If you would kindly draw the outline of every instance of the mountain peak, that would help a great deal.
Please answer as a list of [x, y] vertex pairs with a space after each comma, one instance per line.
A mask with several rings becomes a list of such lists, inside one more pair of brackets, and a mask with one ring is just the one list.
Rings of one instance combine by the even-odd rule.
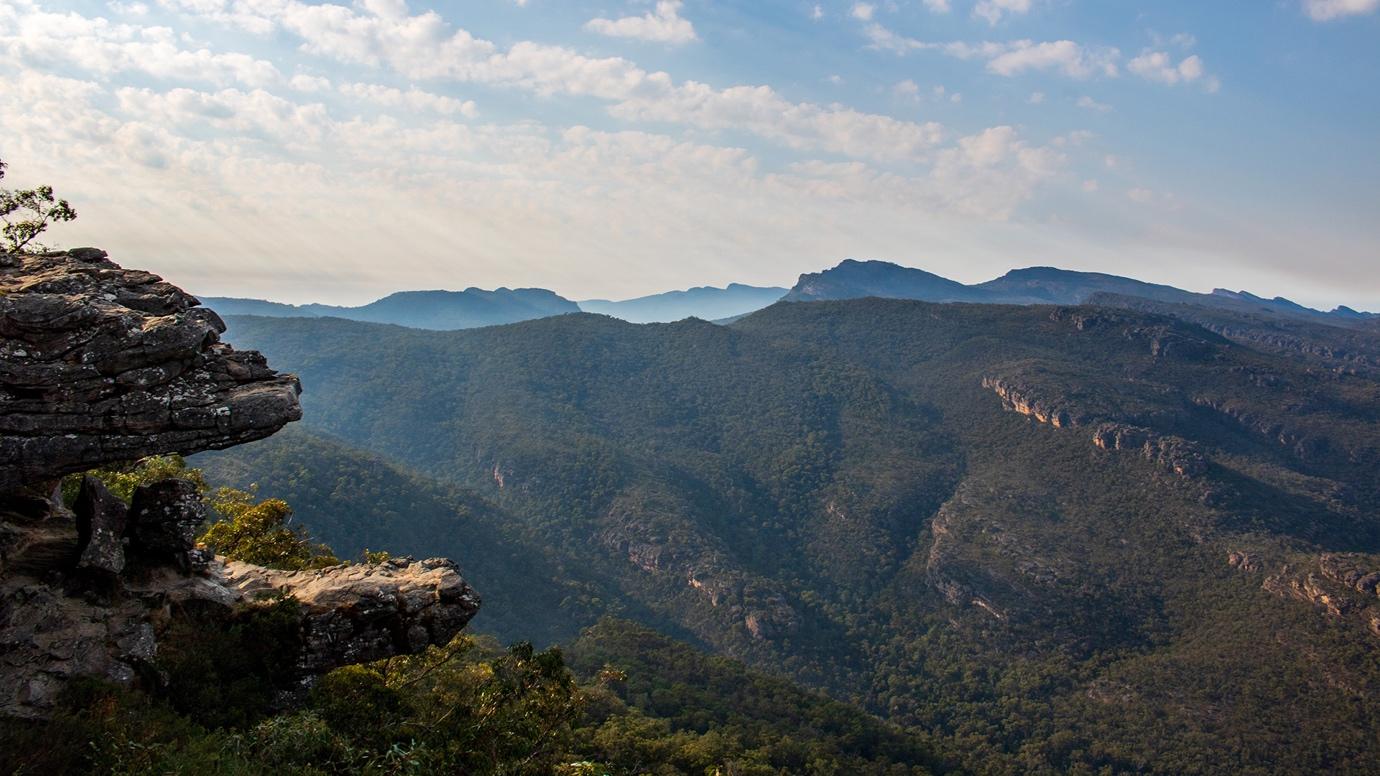
[[887, 298], [911, 298], [932, 301], [980, 301], [982, 294], [960, 283], [924, 270], [879, 260], [858, 260], [850, 258], [823, 272], [803, 274], [784, 299], [791, 301], [805, 301], [842, 299], [871, 296]]

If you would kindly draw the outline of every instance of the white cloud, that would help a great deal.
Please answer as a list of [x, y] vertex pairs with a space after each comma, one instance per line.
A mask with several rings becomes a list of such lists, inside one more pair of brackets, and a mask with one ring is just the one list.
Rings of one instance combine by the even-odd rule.
[[810, 13], [810, 19], [818, 21], [824, 18], [824, 12], [822, 6], [819, 4], [815, 4]]
[[855, 157], [885, 160], [923, 160], [944, 138], [943, 128], [935, 122], [915, 123], [835, 105], [829, 106], [789, 102], [768, 86], [740, 86], [721, 90], [696, 82], [688, 82], [651, 97], [626, 99], [610, 108], [611, 115], [627, 120], [685, 124], [711, 130], [732, 129], [746, 131], [796, 150], [821, 150]]
[[[0, 65], [16, 65], [0, 94], [6, 152], [75, 201], [98, 201], [62, 239], [93, 242], [207, 292], [322, 297], [322, 266], [335, 267], [325, 282], [387, 288], [405, 276], [409, 284], [510, 284], [516, 280], [591, 291], [590, 265], [626, 282], [667, 283], [666, 267], [635, 260], [660, 246], [676, 246], [677, 262], [722, 262], [726, 276], [740, 271], [742, 254], [792, 256], [850, 252], [864, 239], [902, 247], [920, 244], [938, 224], [1010, 220], [1064, 165], [1063, 150], [1026, 139], [1007, 126], [955, 139], [935, 122], [906, 121], [837, 104], [791, 100], [769, 86], [718, 87], [647, 71], [622, 58], [590, 58], [563, 47], [524, 42], [501, 47], [470, 35], [430, 13], [409, 16], [403, 4], [309, 5], [291, 0], [168, 0], [180, 14], [196, 12], [228, 29], [217, 41], [247, 38], [255, 12], [271, 23], [272, 41], [290, 46], [262, 85], [188, 68], [150, 81], [153, 64], [115, 66], [92, 59], [21, 58], [56, 44], [17, 43], [8, 33], [38, 9], [0, 11]], [[453, 120], [474, 115], [474, 103], [449, 96], [458, 82], [537, 93], [582, 96], [607, 108], [612, 120], [673, 125], [624, 131], [552, 126], [518, 118], [505, 125]], [[173, 32], [135, 26], [119, 32], [90, 32], [90, 19], [71, 23], [80, 44], [164, 42], [200, 51]], [[762, 163], [753, 152], [717, 138], [720, 130], [754, 136], [794, 153]], [[916, 84], [916, 97], [957, 100], [954, 93]]]
[[616, 19], [595, 18], [586, 23], [585, 29], [602, 35], [674, 44], [682, 44], [698, 40], [692, 23], [679, 15], [682, 5], [681, 0], [658, 0], [654, 10], [641, 16], [633, 16]]
[[929, 11], [933, 13], [949, 13], [951, 10], [950, 0], [923, 0], [924, 4]]
[[290, 87], [295, 90], [303, 92], [317, 92], [326, 90], [332, 87], [329, 79], [325, 77], [308, 75], [299, 73], [294, 75], [288, 82]]
[[385, 18], [335, 5], [306, 5], [295, 0], [203, 0], [211, 3], [282, 2], [284, 28], [302, 38], [305, 51], [349, 63], [387, 65], [401, 75], [414, 80], [446, 79], [512, 86], [543, 95], [561, 94], [590, 97], [610, 102], [609, 113], [618, 119], [682, 124], [702, 129], [745, 131], [796, 150], [816, 150], [868, 159], [923, 160], [943, 139], [943, 128], [934, 122], [916, 123], [839, 106], [787, 101], [769, 86], [737, 86], [721, 89], [693, 81], [676, 84], [666, 72], [649, 72], [622, 58], [590, 58], [566, 48], [522, 41], [504, 50], [461, 29], [453, 29], [433, 12], [402, 18]]
[[192, 128], [209, 126], [235, 135], [259, 139], [270, 138], [286, 147], [295, 147], [304, 142], [318, 143], [326, 134], [330, 121], [325, 107], [319, 103], [297, 104], [262, 90], [245, 92], [234, 89], [206, 92], [183, 88], [162, 92], [141, 88], [123, 87], [114, 92], [123, 115], [140, 117], [140, 122], [159, 128], [176, 127]]
[[1096, 134], [1088, 130], [1074, 130], [1062, 136], [1056, 137], [1050, 144], [1058, 147], [1067, 146], [1074, 147], [1082, 145], [1096, 137]]
[[955, 147], [941, 151], [931, 177], [935, 183], [949, 192], [957, 204], [969, 214], [1000, 220], [1008, 217], [1015, 208], [1031, 196], [1036, 186], [1054, 176], [1066, 159], [1055, 149], [1033, 147], [1020, 139], [1015, 129], [1009, 126], [998, 126], [961, 139]]
[[1079, 98], [1076, 102], [1077, 107], [1088, 110], [1105, 113], [1114, 110], [1110, 105], [1100, 102], [1089, 96], [1085, 95]]
[[108, 4], [112, 11], [119, 14], [133, 16], [144, 16], [148, 14], [150, 9], [147, 4], [140, 2], [121, 2], [118, 0], [113, 0]]
[[1327, 21], [1357, 15], [1364, 15], [1373, 13], [1380, 8], [1380, 0], [1302, 0], [1302, 6], [1305, 13], [1315, 21]]
[[12, 27], [0, 29], [0, 54], [18, 63], [41, 67], [72, 67], [106, 79], [121, 73], [140, 73], [154, 78], [224, 85], [236, 84], [254, 87], [268, 86], [281, 81], [281, 74], [271, 62], [240, 53], [215, 53], [206, 48], [186, 49], [179, 45], [177, 37], [171, 28], [112, 22], [104, 18], [88, 18], [75, 13], [50, 13], [33, 7], [28, 13], [17, 16]]
[[864, 2], [857, 2], [852, 7], [850, 12], [853, 18], [865, 21], [869, 21], [873, 19], [875, 11], [875, 5]]
[[374, 15], [391, 19], [401, 19], [406, 17], [409, 13], [407, 0], [357, 0], [360, 6]]
[[1045, 92], [1036, 91], [1031, 93], [1027, 100], [1028, 104], [1036, 105], [1043, 104], [1046, 98]]
[[1115, 49], [1093, 49], [1068, 40], [1036, 43], [1026, 40], [1008, 44], [1008, 50], [988, 60], [987, 68], [994, 73], [1009, 76], [1030, 70], [1056, 70], [1071, 78], [1085, 79], [1095, 75], [1115, 76], [1118, 72], [1116, 62], [1119, 52]]
[[973, 16], [985, 20], [991, 25], [997, 24], [1004, 15], [1021, 15], [1029, 12], [1032, 4], [1031, 0], [980, 0], [973, 9]]
[[1147, 80], [1170, 85], [1195, 82], [1204, 77], [1205, 73], [1203, 62], [1199, 56], [1191, 55], [1182, 59], [1176, 64], [1167, 52], [1147, 50], [1127, 63], [1127, 70]]
[[344, 95], [392, 108], [404, 107], [410, 110], [420, 112], [431, 112], [448, 116], [463, 116], [471, 119], [478, 113], [474, 102], [431, 93], [414, 87], [404, 90], [375, 84], [355, 83], [346, 83], [339, 86], [339, 92]]
[[[648, 267], [636, 257], [673, 245], [703, 273], [718, 260], [726, 277], [742, 270], [737, 256], [839, 251], [882, 223], [921, 225], [956, 219], [1006, 220], [1059, 170], [1059, 154], [1025, 143], [1009, 126], [981, 132], [937, 153], [934, 164], [908, 176], [860, 162], [801, 161], [770, 173], [745, 149], [692, 142], [651, 132], [545, 128], [528, 122], [481, 127], [436, 120], [338, 118], [318, 105], [294, 105], [263, 92], [123, 89], [113, 104], [100, 84], [25, 72], [0, 91], [0, 122], [20, 141], [8, 144], [32, 171], [78, 202], [100, 199], [62, 238], [100, 243], [123, 257], [209, 293], [236, 293], [302, 300], [353, 294], [359, 301], [396, 288], [400, 277], [420, 285], [535, 283], [565, 291], [595, 292], [591, 266], [653, 286], [668, 282], [665, 264]], [[922, 232], [908, 231], [895, 245], [915, 244]], [[562, 255], [562, 263], [525, 258]], [[152, 208], [161, 214], [156, 222], [143, 216]], [[378, 229], [384, 219], [397, 229]]]
[[1027, 71], [1054, 70], [1074, 79], [1086, 79], [1097, 75], [1117, 77], [1120, 52], [1117, 48], [1087, 46], [1068, 40], [1037, 42], [1030, 40], [973, 43], [959, 42], [938, 43], [922, 41], [901, 36], [875, 22], [864, 28], [870, 47], [902, 54], [922, 50], [938, 51], [954, 58], [986, 60], [988, 70], [998, 75], [1013, 76]]

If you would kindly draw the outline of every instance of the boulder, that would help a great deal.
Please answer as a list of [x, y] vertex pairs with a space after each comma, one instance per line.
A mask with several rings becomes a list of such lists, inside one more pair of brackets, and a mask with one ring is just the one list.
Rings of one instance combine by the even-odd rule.
[[185, 569], [189, 564], [188, 553], [195, 549], [197, 532], [207, 519], [206, 507], [194, 483], [187, 480], [171, 478], [144, 485], [134, 491], [129, 514], [129, 530], [132, 551], [149, 560], [171, 562]]
[[109, 575], [118, 575], [125, 567], [124, 537], [127, 525], [128, 506], [108, 490], [102, 481], [88, 474], [83, 479], [73, 510], [76, 520], [78, 539], [78, 569]]

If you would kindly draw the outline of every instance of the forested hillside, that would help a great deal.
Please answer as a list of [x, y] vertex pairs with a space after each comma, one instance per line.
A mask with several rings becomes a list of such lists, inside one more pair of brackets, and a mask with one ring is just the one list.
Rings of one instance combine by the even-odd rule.
[[[1374, 769], [1380, 756], [1369, 726], [1379, 688], [1376, 579], [1380, 385], [1361, 371], [1328, 369], [1318, 355], [1290, 356], [1171, 317], [1124, 309], [942, 305], [873, 299], [773, 306], [726, 328], [701, 322], [638, 326], [587, 314], [458, 333], [410, 331], [335, 320], [231, 319], [232, 336], [304, 379], [304, 425], [431, 480], [472, 490], [458, 497], [493, 525], [493, 547], [539, 546], [554, 562], [583, 557], [583, 567], [552, 565], [555, 589], [579, 587], [582, 617], [607, 607], [940, 736], [968, 768], [981, 771], [1269, 772]], [[249, 479], [291, 484], [249, 445], [209, 464]], [[393, 531], [323, 519], [323, 528], [391, 547]], [[303, 473], [292, 487], [305, 517], [319, 488]], [[425, 542], [429, 533], [400, 528], [398, 543]], [[464, 547], [444, 548], [468, 563]]]

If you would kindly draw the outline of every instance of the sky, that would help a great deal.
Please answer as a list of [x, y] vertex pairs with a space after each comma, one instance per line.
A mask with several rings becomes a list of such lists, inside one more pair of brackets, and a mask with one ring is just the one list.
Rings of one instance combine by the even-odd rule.
[[573, 299], [629, 297], [698, 285], [785, 285], [846, 258], [890, 260], [972, 283], [1035, 264], [1115, 273], [1202, 291], [1222, 286], [1319, 305], [1380, 310], [1380, 0], [820, 0], [453, 0], [117, 0], [0, 0], [0, 158], [10, 164], [6, 186], [51, 183], [81, 217], [52, 231], [49, 244], [101, 246], [125, 266], [147, 268], [196, 293], [352, 304], [408, 288], [544, 287]]

